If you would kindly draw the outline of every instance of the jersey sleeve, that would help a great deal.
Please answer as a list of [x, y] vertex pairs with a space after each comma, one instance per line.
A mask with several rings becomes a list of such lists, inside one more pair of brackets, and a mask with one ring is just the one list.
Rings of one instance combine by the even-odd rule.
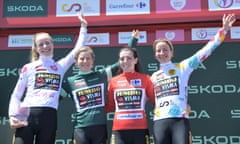
[[128, 46], [133, 48], [136, 47], [138, 40], [137, 38], [133, 37], [132, 36], [128, 43]]
[[117, 62], [113, 64], [108, 66], [104, 69], [100, 70], [100, 72], [105, 74], [107, 78], [107, 79], [109, 82], [112, 77], [117, 75], [118, 74], [119, 66], [119, 62]]
[[14, 89], [11, 95], [10, 101], [9, 104], [9, 110], [8, 112], [9, 116], [15, 116], [17, 111], [18, 111], [18, 107], [19, 108], [21, 103], [21, 99], [23, 98], [25, 90], [26, 90], [28, 78], [28, 69], [27, 65], [26, 65], [22, 67], [21, 72], [18, 79]]
[[63, 69], [64, 73], [67, 71], [74, 62], [74, 55], [78, 49], [85, 45], [87, 34], [87, 28], [85, 27], [81, 27], [80, 30], [77, 42], [76, 43], [73, 50], [69, 51], [71, 52], [66, 55], [68, 56], [66, 56], [60, 60], [59, 59], [59, 63]]
[[219, 29], [217, 33], [203, 48], [198, 51], [191, 57], [187, 60], [188, 64], [189, 67], [193, 69], [196, 69], [200, 63], [204, 61], [207, 57], [209, 57], [216, 48], [224, 41], [226, 32], [225, 32], [223, 28]]
[[69, 94], [71, 95], [71, 92], [69, 91], [70, 89], [69, 85], [67, 81], [67, 79], [64, 79], [62, 83], [62, 86], [60, 92], [60, 100], [64, 99], [62, 98], [66, 98], [70, 95]]
[[111, 80], [110, 80], [108, 88], [107, 101], [105, 107], [106, 114], [107, 113], [112, 112], [113, 111], [115, 107], [114, 96], [114, 92], [112, 87]]

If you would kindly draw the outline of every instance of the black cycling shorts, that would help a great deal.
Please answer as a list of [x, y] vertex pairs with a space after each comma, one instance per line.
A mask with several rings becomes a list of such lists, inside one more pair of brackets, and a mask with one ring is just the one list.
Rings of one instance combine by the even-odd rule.
[[78, 128], [74, 129], [73, 142], [73, 144], [106, 144], [107, 140], [107, 130], [106, 125], [97, 125], [95, 126], [90, 126], [82, 128]]
[[30, 114], [28, 118], [28, 126], [19, 128], [16, 129], [15, 134], [13, 138], [13, 143], [16, 144], [33, 144], [35, 140], [35, 143], [38, 144], [55, 144], [56, 133], [57, 127], [57, 113], [56, 109], [47, 107], [31, 107], [30, 110]]
[[149, 133], [148, 129], [140, 129], [136, 130], [120, 130], [112, 131], [111, 139], [110, 144], [147, 144], [151, 143], [148, 141], [150, 140], [149, 137]]
[[157, 120], [153, 122], [153, 130], [154, 144], [189, 144], [191, 139], [190, 136], [190, 129], [189, 120], [184, 118], [166, 118], [168, 119]]

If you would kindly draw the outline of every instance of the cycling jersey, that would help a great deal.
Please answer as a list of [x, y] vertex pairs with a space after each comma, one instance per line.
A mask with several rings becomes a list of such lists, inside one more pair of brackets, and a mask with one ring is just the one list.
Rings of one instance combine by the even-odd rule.
[[118, 66], [119, 64], [117, 63], [113, 65], [112, 64], [111, 68], [105, 69], [101, 71], [81, 72], [80, 72], [76, 75], [67, 78], [67, 85], [65, 85], [65, 81], [63, 86], [65, 90], [69, 93], [71, 93], [75, 104], [76, 113], [75, 114], [75, 128], [88, 127], [86, 126], [99, 125], [106, 124], [106, 117], [104, 109], [105, 103], [105, 98], [108, 83], [108, 79], [110, 78], [108, 74], [113, 73], [113, 74], [117, 73]]
[[194, 69], [196, 69], [200, 63], [204, 61], [223, 41], [225, 37], [226, 32], [221, 28], [216, 35], [199, 51], [189, 58], [184, 60], [179, 63], [174, 63], [170, 62], [162, 64], [160, 64], [160, 69], [152, 75], [151, 79], [154, 84], [155, 94], [155, 108], [154, 121], [161, 119], [170, 118], [189, 118], [189, 112], [187, 108], [188, 96], [188, 83], [190, 75]]
[[[100, 125], [106, 124], [106, 116], [104, 107], [105, 107], [106, 96], [108, 84], [109, 79], [116, 75], [118, 71], [119, 67], [119, 63], [118, 62], [114, 64], [98, 71], [82, 72], [81, 71], [77, 74], [73, 76], [68, 77], [63, 86], [67, 93], [71, 94], [72, 97], [74, 101], [75, 105], [76, 112], [75, 113], [75, 128], [80, 128], [89, 126]], [[132, 37], [128, 45], [133, 48], [136, 44], [138, 39]]]
[[154, 102], [154, 94], [153, 85], [149, 76], [148, 75], [136, 72], [125, 72], [111, 79], [109, 83], [108, 95], [108, 99], [106, 107], [106, 111], [109, 112], [114, 110], [115, 107], [115, 113], [114, 117], [112, 130], [121, 130], [146, 129], [148, 128], [147, 123], [147, 121], [145, 111], [145, 105], [148, 99], [150, 99], [153, 104]]
[[[87, 31], [86, 27], [81, 27], [77, 43], [72, 51], [66, 56], [58, 61], [54, 61], [52, 58], [48, 57], [40, 56], [38, 60], [24, 65], [19, 76], [19, 78], [12, 94], [9, 106], [9, 116], [15, 116], [17, 112], [20, 105], [24, 107], [50, 107], [56, 109], [58, 108], [59, 95], [61, 87], [64, 74], [74, 62], [74, 54], [77, 49], [83, 46], [86, 38]], [[25, 89], [26, 91], [25, 96], [22, 102], [21, 101], [24, 95]]]

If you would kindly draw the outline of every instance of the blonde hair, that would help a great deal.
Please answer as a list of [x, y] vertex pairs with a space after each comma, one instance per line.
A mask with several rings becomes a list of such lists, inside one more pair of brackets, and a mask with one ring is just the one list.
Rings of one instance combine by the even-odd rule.
[[36, 38], [40, 35], [47, 35], [45, 36], [49, 37], [50, 40], [53, 41], [52, 38], [49, 33], [43, 32], [38, 32], [40, 33], [36, 33], [33, 38], [32, 46], [30, 58], [30, 61], [33, 62], [39, 59], [39, 55], [36, 49], [37, 49], [36, 42]]
[[87, 46], [84, 46], [82, 47], [76, 51], [75, 55], [74, 56], [75, 62], [77, 62], [79, 55], [81, 52], [90, 52], [91, 55], [94, 60], [95, 58], [95, 54], [91, 47]]

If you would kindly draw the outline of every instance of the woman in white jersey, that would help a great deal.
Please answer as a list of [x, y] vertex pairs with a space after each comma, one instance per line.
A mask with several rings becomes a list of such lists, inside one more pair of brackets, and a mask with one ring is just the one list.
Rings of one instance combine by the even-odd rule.
[[81, 13], [78, 17], [81, 23], [81, 27], [78, 39], [74, 49], [70, 51], [67, 55], [58, 61], [54, 61], [53, 58], [54, 45], [51, 36], [47, 33], [43, 32], [39, 33], [36, 33], [33, 39], [32, 53], [31, 58], [31, 62], [24, 65], [19, 76], [19, 78], [11, 96], [9, 107], [9, 120], [11, 128], [16, 129], [13, 139], [13, 144], [33, 144], [34, 142], [37, 144], [55, 144], [55, 139], [57, 127], [57, 113], [59, 97], [63, 77], [66, 71], [71, 67], [74, 62], [74, 55], [77, 49], [81, 48], [84, 44], [86, 38], [87, 30], [87, 22]]
[[190, 128], [188, 119], [189, 111], [187, 107], [188, 99], [188, 95], [187, 90], [189, 77], [193, 70], [197, 68], [199, 64], [207, 58], [223, 41], [225, 36], [232, 26], [232, 25], [236, 20], [234, 14], [223, 15], [222, 22], [222, 27], [214, 37], [199, 51], [189, 58], [184, 60], [179, 63], [172, 63], [173, 51], [173, 47], [172, 43], [168, 40], [164, 39], [159, 39], [155, 40], [153, 44], [153, 48], [155, 53], [155, 57], [160, 64], [160, 68], [157, 72], [153, 73], [151, 78], [154, 85], [155, 93], [155, 101], [154, 116], [153, 129], [154, 143], [157, 144], [189, 144], [189, 134]]

